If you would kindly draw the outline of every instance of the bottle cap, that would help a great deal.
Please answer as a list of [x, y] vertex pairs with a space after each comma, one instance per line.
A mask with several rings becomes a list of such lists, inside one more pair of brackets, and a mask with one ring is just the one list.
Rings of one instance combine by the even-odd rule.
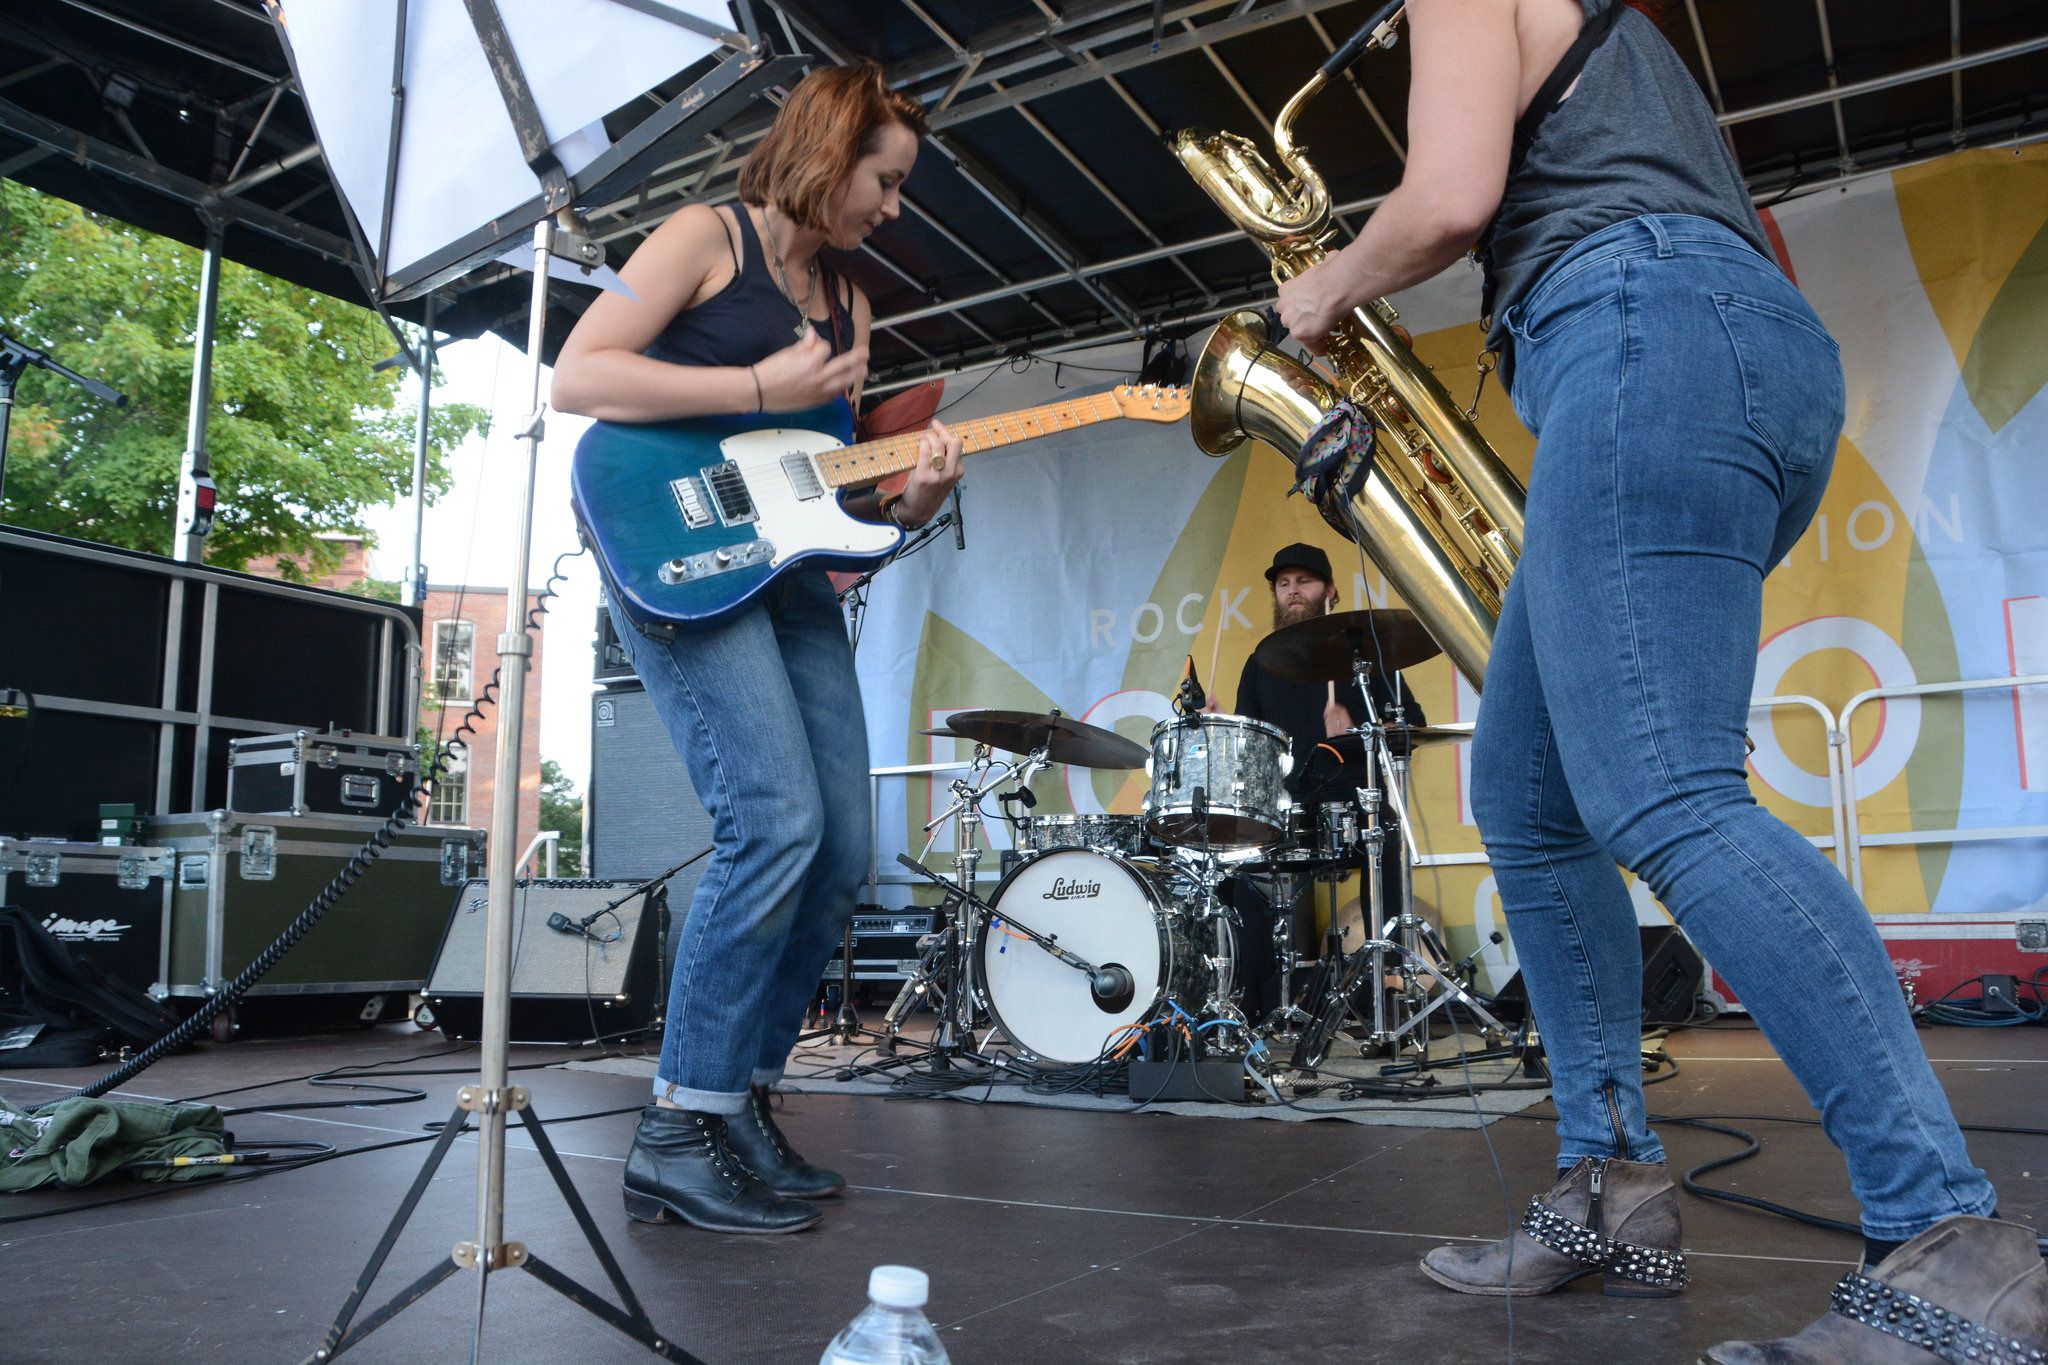
[[925, 1271], [905, 1266], [886, 1265], [875, 1267], [871, 1272], [868, 1289], [869, 1297], [876, 1303], [887, 1307], [908, 1309], [924, 1307], [929, 1297], [929, 1278]]

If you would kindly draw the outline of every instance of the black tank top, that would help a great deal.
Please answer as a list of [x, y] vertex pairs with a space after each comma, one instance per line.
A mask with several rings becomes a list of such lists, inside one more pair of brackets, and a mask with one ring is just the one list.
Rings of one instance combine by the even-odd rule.
[[[746, 206], [735, 203], [733, 217], [737, 220], [739, 248], [735, 256], [736, 274], [717, 294], [677, 314], [642, 354], [671, 363], [702, 366], [748, 366], [793, 343], [798, 310], [778, 288]], [[819, 290], [826, 296], [827, 316], [813, 319], [814, 328], [832, 345], [835, 354], [853, 345], [853, 327], [850, 312], [841, 299], [842, 284], [835, 272], [819, 261]]]
[[[1501, 316], [1530, 290], [1554, 262], [1579, 241], [1605, 227], [1646, 214], [1688, 214], [1723, 223], [1769, 258], [1770, 244], [1714, 117], [1691, 74], [1654, 23], [1638, 11], [1617, 14], [1611, 34], [1587, 57], [1575, 89], [1542, 120], [1523, 160], [1510, 177], [1489, 232], [1484, 259], [1492, 321], [1487, 343], [1497, 348], [1506, 341]], [[1589, 22], [1622, 0], [1579, 0]]]

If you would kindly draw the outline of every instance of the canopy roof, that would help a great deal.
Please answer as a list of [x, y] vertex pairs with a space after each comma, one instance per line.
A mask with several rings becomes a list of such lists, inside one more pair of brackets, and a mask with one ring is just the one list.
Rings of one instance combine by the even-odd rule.
[[[1190, 325], [1271, 293], [1263, 256], [1222, 217], [1162, 145], [1162, 134], [1186, 125], [1228, 128], [1265, 144], [1272, 117], [1322, 60], [1375, 6], [1346, 0], [755, 0], [754, 17], [772, 46], [838, 62], [871, 56], [930, 110], [934, 133], [907, 188], [904, 215], [842, 264], [875, 302], [872, 388], [1006, 356]], [[228, 257], [296, 283], [361, 301], [352, 237], [273, 26], [257, 0], [20, 0], [0, 36], [0, 173], [166, 236], [197, 244], [217, 219]], [[2048, 129], [2048, 16], [2036, 0], [1670, 0], [1673, 39], [1711, 99], [1753, 190], [1765, 202], [1966, 147], [2033, 139]], [[1305, 110], [1295, 130], [1351, 230], [1401, 176], [1408, 64], [1398, 54], [1370, 56]], [[731, 200], [737, 167], [773, 110], [758, 100], [654, 174], [637, 194], [590, 208], [589, 219], [616, 262], [681, 204]], [[438, 326], [463, 335], [494, 329], [523, 342], [527, 286], [501, 268], [489, 266], [441, 292]], [[650, 92], [624, 91], [609, 130], [620, 137], [702, 71]], [[591, 295], [562, 285], [550, 333], [550, 351]]]

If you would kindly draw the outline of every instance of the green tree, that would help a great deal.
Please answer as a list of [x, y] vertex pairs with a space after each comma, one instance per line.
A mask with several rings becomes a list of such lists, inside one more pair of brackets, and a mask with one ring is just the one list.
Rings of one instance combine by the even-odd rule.
[[[129, 395], [126, 409], [103, 406], [63, 379], [32, 368], [20, 382], [6, 469], [4, 521], [160, 554], [172, 549], [178, 468], [185, 444], [201, 256], [197, 250], [102, 217], [10, 181], [0, 183], [0, 329]], [[416, 411], [398, 406], [406, 370], [372, 371], [397, 344], [373, 312], [227, 262], [221, 276], [208, 444], [221, 505], [205, 551], [208, 563], [235, 568], [265, 554], [285, 554], [297, 561], [284, 571], [316, 576], [338, 562], [321, 533], [366, 534], [365, 513], [410, 493]], [[437, 405], [432, 414], [426, 483], [430, 500], [449, 486], [444, 454], [482, 424], [485, 413], [469, 405]]]
[[560, 831], [557, 870], [563, 876], [582, 876], [584, 868], [582, 845], [583, 798], [555, 760], [543, 759], [541, 764], [540, 829]]

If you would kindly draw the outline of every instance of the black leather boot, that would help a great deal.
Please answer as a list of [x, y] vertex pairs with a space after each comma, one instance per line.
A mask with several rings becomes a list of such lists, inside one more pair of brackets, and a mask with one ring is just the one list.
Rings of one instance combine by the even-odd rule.
[[2033, 1228], [1989, 1219], [1961, 1216], [1946, 1220], [1904, 1244], [1876, 1266], [1844, 1276], [1833, 1292], [1832, 1309], [1791, 1339], [1726, 1342], [1711, 1348], [1701, 1359], [1704, 1365], [1937, 1365], [2039, 1365], [2048, 1360], [2048, 1270], [2038, 1252]]
[[801, 1231], [819, 1222], [820, 1214], [812, 1207], [778, 1195], [736, 1161], [727, 1144], [727, 1119], [717, 1114], [649, 1105], [643, 1111], [624, 1172], [624, 1206], [630, 1218], [659, 1224], [673, 1215], [696, 1227], [714, 1232], [777, 1233]]
[[1681, 1291], [1687, 1282], [1676, 1191], [1665, 1164], [1582, 1158], [1544, 1195], [1531, 1201], [1514, 1236], [1487, 1244], [1440, 1247], [1425, 1256], [1420, 1267], [1431, 1279], [1459, 1293], [1523, 1297], [1550, 1293], [1583, 1276], [1601, 1273], [1604, 1293], [1619, 1297], [1669, 1297]]
[[813, 1200], [837, 1196], [847, 1183], [840, 1174], [808, 1164], [794, 1151], [773, 1119], [768, 1089], [758, 1086], [750, 1087], [747, 1110], [728, 1119], [726, 1140], [728, 1148], [744, 1167], [780, 1196]]

